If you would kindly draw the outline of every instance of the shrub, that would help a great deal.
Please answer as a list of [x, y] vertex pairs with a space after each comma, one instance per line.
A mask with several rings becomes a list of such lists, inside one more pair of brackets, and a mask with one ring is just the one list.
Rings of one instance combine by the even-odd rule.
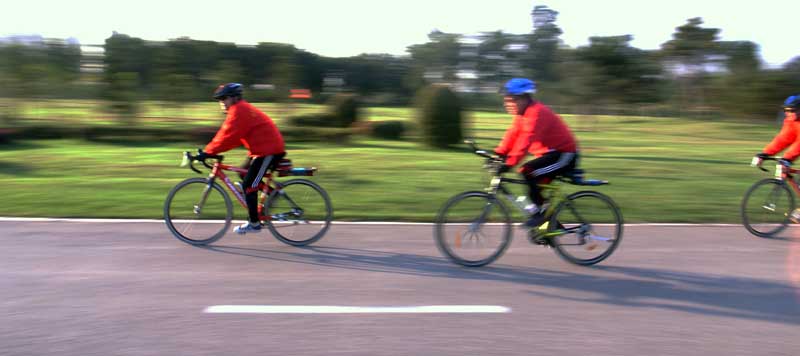
[[405, 124], [401, 121], [395, 120], [389, 121], [383, 121], [375, 122], [371, 123], [371, 132], [372, 136], [383, 139], [397, 140], [401, 139], [406, 130]]
[[336, 94], [329, 101], [329, 114], [336, 118], [335, 123], [335, 127], [348, 127], [357, 122], [359, 117], [359, 107], [360, 105], [355, 95], [349, 94]]
[[423, 141], [430, 146], [443, 148], [453, 144], [459, 144], [462, 140], [462, 105], [459, 99], [448, 87], [439, 85], [434, 85], [422, 89], [417, 93], [416, 104], [418, 111], [417, 116], [420, 126]]
[[11, 142], [15, 132], [13, 129], [4, 128], [0, 128], [0, 144], [6, 144]]

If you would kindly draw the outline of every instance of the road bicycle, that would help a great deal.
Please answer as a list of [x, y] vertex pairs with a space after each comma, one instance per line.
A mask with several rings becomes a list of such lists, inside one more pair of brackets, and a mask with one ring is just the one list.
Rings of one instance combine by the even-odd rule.
[[[507, 183], [527, 185], [525, 180], [502, 177], [503, 161], [476, 146], [474, 142], [467, 140], [473, 152], [487, 160], [485, 167], [492, 177], [488, 188], [483, 191], [469, 191], [458, 194], [447, 201], [439, 211], [435, 220], [434, 231], [435, 240], [440, 251], [453, 262], [464, 266], [475, 267], [487, 265], [500, 257], [510, 245], [513, 233], [512, 215], [508, 206], [516, 207], [527, 217], [525, 207], [503, 184]], [[619, 208], [611, 198], [599, 192], [588, 190], [580, 191], [567, 195], [561, 192], [559, 181], [582, 186], [595, 186], [609, 184], [605, 181], [583, 178], [583, 170], [575, 169], [546, 184], [540, 184], [543, 196], [551, 202], [545, 212], [546, 222], [537, 228], [528, 229], [528, 238], [532, 243], [552, 247], [561, 258], [578, 265], [591, 265], [601, 262], [612, 254], [622, 239], [623, 219]]]
[[[289, 159], [280, 159], [272, 170], [267, 171], [258, 186], [259, 194], [259, 204], [258, 208], [260, 219], [276, 239], [284, 243], [295, 246], [303, 246], [316, 242], [324, 236], [331, 225], [333, 210], [328, 193], [317, 184], [307, 179], [297, 178], [281, 182], [274, 180], [275, 172], [279, 177], [292, 176], [313, 176], [317, 168], [295, 168]], [[211, 171], [207, 178], [189, 178], [177, 184], [167, 195], [164, 207], [164, 219], [168, 228], [178, 240], [194, 245], [206, 245], [214, 242], [223, 237], [230, 227], [233, 217], [233, 205], [230, 197], [223, 186], [237, 199], [241, 206], [247, 209], [244, 192], [226, 176], [225, 171], [234, 172], [241, 175], [246, 174], [248, 170], [222, 163], [225, 156], [208, 154], [208, 159], [215, 160], [211, 166], [204, 160], [199, 161]], [[184, 152], [181, 167], [187, 166], [195, 172], [202, 174], [193, 164], [199, 160], [188, 152]]]
[[[741, 204], [741, 216], [744, 227], [754, 235], [766, 238], [772, 237], [783, 231], [791, 223], [792, 213], [796, 210], [794, 192], [800, 195], [800, 188], [794, 178], [800, 170], [789, 167], [779, 163], [775, 165], [774, 178], [766, 178], [756, 182], [747, 190]], [[750, 165], [766, 172], [769, 171], [761, 166], [764, 161], [778, 161], [776, 157], [768, 157], [764, 158], [754, 157]]]

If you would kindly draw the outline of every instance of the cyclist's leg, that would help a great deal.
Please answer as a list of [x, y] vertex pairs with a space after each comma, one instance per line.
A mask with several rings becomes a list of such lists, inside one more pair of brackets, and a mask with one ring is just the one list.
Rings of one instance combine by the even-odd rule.
[[[247, 156], [244, 161], [240, 166], [240, 168], [249, 170], [250, 166], [251, 167], [253, 159], [253, 157]], [[243, 173], [239, 173], [240, 178], [243, 182], [245, 179], [246, 175]]]
[[522, 174], [529, 186], [529, 196], [531, 200], [538, 208], [526, 223], [525, 226], [534, 227], [542, 224], [546, 220], [544, 215], [547, 202], [541, 194], [538, 184], [547, 183], [558, 175], [575, 168], [576, 160], [576, 154], [556, 151], [551, 151], [539, 157], [524, 164], [522, 168]]
[[258, 186], [271, 165], [273, 160], [273, 156], [263, 156], [259, 157], [254, 157], [249, 159], [249, 165], [247, 173], [244, 177], [243, 182], [244, 193], [248, 209], [248, 223], [241, 225], [234, 230], [238, 233], [244, 233], [254, 231], [259, 231], [261, 227], [258, 211]]

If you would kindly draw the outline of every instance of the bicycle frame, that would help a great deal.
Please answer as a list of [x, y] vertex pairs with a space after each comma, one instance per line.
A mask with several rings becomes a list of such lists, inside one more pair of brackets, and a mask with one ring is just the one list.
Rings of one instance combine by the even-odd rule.
[[[215, 161], [213, 166], [208, 166], [204, 161], [203, 164], [212, 169], [207, 179], [208, 183], [196, 207], [198, 210], [204, 206], [209, 193], [216, 179], [220, 179], [228, 190], [234, 195], [241, 206], [247, 209], [247, 205], [244, 192], [240, 192], [234, 185], [224, 172], [229, 171], [235, 172], [239, 174], [246, 174], [249, 170]], [[273, 179], [273, 172], [265, 172], [264, 178], [266, 182], [263, 181], [259, 183], [258, 190], [264, 193], [260, 198], [258, 205], [262, 206], [270, 194], [275, 190], [281, 189], [281, 185]], [[263, 221], [272, 220], [272, 216], [264, 216], [260, 208], [259, 211], [259, 218]], [[194, 170], [198, 172], [194, 167], [190, 167]], [[194, 212], [199, 214], [199, 211]]]
[[[800, 169], [796, 169], [782, 165], [783, 164], [777, 163], [775, 169], [775, 179], [777, 179], [786, 182], [792, 189], [796, 195], [800, 196], [800, 187], [797, 182], [793, 179], [795, 174], [800, 173]], [[757, 162], [758, 158], [754, 158], [754, 161], [750, 164], [756, 167], [763, 171], [767, 172], [769, 171], [761, 166], [762, 162], [758, 161]], [[778, 160], [775, 158], [770, 158], [761, 159], [764, 160]]]
[[[556, 181], [561, 178], [556, 178], [550, 183], [542, 184], [538, 184], [542, 194], [549, 201], [549, 205], [544, 213], [548, 220], [537, 228], [535, 230], [537, 236], [541, 237], [550, 238], [581, 229], [581, 227], [577, 227], [564, 229], [559, 229], [549, 232], [547, 231], [549, 226], [549, 217], [553, 214], [560, 203], [565, 200], [565, 196], [561, 191], [561, 185]], [[527, 185], [527, 181], [520, 179], [507, 178], [497, 175], [491, 179], [490, 187], [486, 189], [487, 193], [494, 197], [501, 196], [508, 200], [510, 204], [522, 213], [526, 214], [524, 207], [519, 205], [516, 201], [515, 197], [508, 189], [503, 186], [503, 183], [507, 183]], [[573, 213], [580, 216], [573, 208]]]

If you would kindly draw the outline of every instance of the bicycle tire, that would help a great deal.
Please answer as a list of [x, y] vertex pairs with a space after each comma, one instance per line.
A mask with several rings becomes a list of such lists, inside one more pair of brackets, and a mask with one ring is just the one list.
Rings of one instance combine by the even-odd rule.
[[[272, 217], [264, 222], [275, 238], [284, 243], [294, 246], [303, 246], [311, 244], [322, 238], [330, 227], [333, 217], [333, 209], [329, 196], [325, 190], [314, 182], [304, 179], [293, 179], [280, 183], [281, 187], [271, 192], [263, 207], [264, 215]], [[308, 188], [304, 192], [296, 189], [302, 186]], [[302, 207], [298, 206], [301, 198], [305, 198], [302, 203]], [[305, 231], [309, 231], [309, 234], [300, 234]], [[289, 209], [285, 213], [282, 209]], [[293, 228], [289, 234], [289, 228]], [[297, 237], [309, 235], [309, 237]], [[301, 224], [305, 225], [302, 229]]]
[[[164, 206], [164, 219], [168, 228], [177, 239], [192, 245], [206, 245], [217, 241], [227, 232], [230, 227], [233, 216], [233, 206], [229, 196], [218, 183], [214, 183], [209, 187], [207, 178], [189, 178], [179, 183], [171, 189], [166, 198]], [[200, 216], [197, 212], [197, 202], [207, 190], [209, 195], [206, 197], [204, 205], [200, 210], [206, 216]], [[224, 209], [215, 205], [209, 210], [208, 201], [214, 201], [216, 205], [220, 196], [224, 204]], [[200, 232], [199, 236], [209, 236], [200, 238], [188, 234], [196, 230], [209, 230], [209, 233]], [[199, 197], [197, 192], [191, 190], [195, 185], [198, 189], [202, 189]], [[181, 194], [182, 192], [186, 192], [185, 196]]]
[[[769, 238], [774, 236], [783, 231], [790, 224], [790, 213], [796, 208], [794, 196], [785, 181], [773, 178], [766, 178], [755, 183], [747, 190], [742, 200], [740, 207], [740, 211], [744, 227], [753, 235], [764, 238]], [[765, 230], [760, 228], [755, 221], [755, 213], [748, 210], [748, 202], [754, 198], [754, 193], [761, 187], [768, 184], [774, 185], [768, 197], [772, 201], [765, 201], [761, 206], [763, 212], [766, 217], [766, 211], [770, 211], [766, 207], [771, 204], [774, 215], [773, 219], [777, 222], [767, 223], [776, 226], [770, 230]], [[777, 203], [774, 199], [779, 198], [776, 194], [783, 195], [784, 192], [787, 199], [786, 209], [779, 209], [782, 211], [776, 211]]]
[[[621, 212], [619, 208], [610, 197], [595, 191], [581, 191], [570, 194], [557, 207], [550, 219], [548, 227], [548, 234], [562, 228], [574, 229], [572, 233], [563, 233], [552, 238], [551, 244], [557, 254], [563, 259], [571, 263], [584, 266], [593, 265], [606, 259], [617, 249], [622, 238], [624, 224]], [[581, 248], [590, 252], [595, 248], [604, 244], [608, 246], [598, 256], [583, 258], [577, 254], [590, 254], [582, 252]], [[603, 204], [597, 207], [588, 206], [587, 198], [595, 198]], [[602, 212], [602, 207], [607, 208], [608, 215]], [[594, 224], [586, 220], [601, 220]], [[597, 234], [597, 230], [602, 228], [603, 232]], [[584, 199], [579, 206], [578, 199]], [[571, 246], [582, 247], [573, 250]], [[575, 243], [570, 239], [576, 239]]]
[[[480, 267], [491, 263], [498, 259], [509, 247], [513, 234], [512, 217], [507, 207], [495, 197], [483, 192], [471, 191], [459, 194], [449, 199], [442, 207], [437, 214], [434, 226], [434, 238], [440, 252], [451, 261], [457, 264], [468, 267]], [[455, 248], [461, 248], [463, 238], [467, 233], [472, 234], [467, 239], [467, 243], [478, 245], [478, 239], [482, 236], [487, 237], [481, 231], [487, 223], [491, 222], [492, 217], [486, 217], [496, 205], [500, 216], [494, 219], [498, 223], [491, 226], [492, 230], [501, 230], [499, 245], [495, 248], [488, 248], [491, 252], [487, 258], [471, 259], [456, 253]], [[466, 206], [464, 211], [455, 211], [457, 204], [471, 198], [475, 199], [475, 207]], [[483, 209], [473, 221], [469, 221], [475, 209], [481, 207]], [[453, 237], [454, 242], [451, 246], [449, 237]], [[449, 213], [453, 213], [451, 218]]]

